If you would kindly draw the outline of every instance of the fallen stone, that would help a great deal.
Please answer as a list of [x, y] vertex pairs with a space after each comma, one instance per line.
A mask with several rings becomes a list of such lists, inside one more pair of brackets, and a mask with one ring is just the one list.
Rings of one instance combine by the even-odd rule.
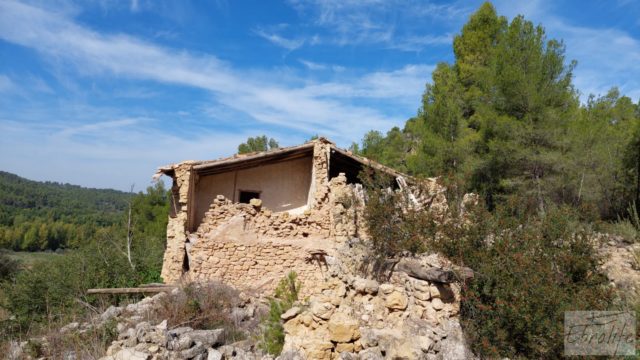
[[278, 357], [277, 360], [305, 360], [305, 357], [297, 350], [285, 350], [287, 351], [283, 351]]
[[161, 330], [166, 330], [167, 328], [167, 321], [166, 319], [164, 320], [160, 323], [157, 326], [156, 324], [156, 329]]
[[435, 310], [441, 310], [444, 308], [444, 304], [440, 298], [435, 298], [431, 300], [432, 306]]
[[254, 207], [256, 208], [260, 208], [262, 205], [262, 201], [263, 200], [254, 198], [250, 200], [249, 204]]
[[358, 355], [360, 360], [384, 360], [381, 350], [379, 347], [373, 347], [362, 350]]
[[62, 334], [77, 330], [79, 328], [80, 324], [77, 322], [73, 322], [64, 326], [60, 329], [60, 333], [62, 333]]
[[194, 346], [189, 348], [185, 350], [180, 351], [180, 359], [191, 359], [199, 355], [203, 354], [207, 351], [205, 346], [200, 342], [196, 342]]
[[356, 277], [353, 281], [353, 287], [356, 292], [363, 294], [376, 294], [378, 291], [379, 285], [377, 281], [371, 279], [367, 279]]
[[216, 349], [210, 348], [208, 349], [207, 350], [207, 360], [222, 360], [222, 353]]
[[114, 360], [146, 360], [150, 359], [151, 355], [147, 353], [138, 351], [131, 349], [124, 349], [120, 351], [114, 356]]
[[334, 307], [331, 303], [325, 302], [312, 302], [310, 308], [311, 311], [313, 315], [319, 318], [324, 320], [328, 320], [330, 318], [334, 311]]
[[223, 344], [225, 340], [225, 333], [224, 329], [217, 329], [213, 330], [195, 330], [186, 334], [195, 342], [199, 342], [208, 347], [213, 347], [218, 346]]
[[101, 321], [103, 321], [103, 322], [116, 317], [120, 315], [123, 311], [121, 307], [110, 306], [108, 309], [103, 312], [100, 316]]
[[286, 321], [295, 317], [301, 312], [301, 309], [298, 307], [293, 307], [291, 308], [281, 315], [281, 319], [285, 321]]

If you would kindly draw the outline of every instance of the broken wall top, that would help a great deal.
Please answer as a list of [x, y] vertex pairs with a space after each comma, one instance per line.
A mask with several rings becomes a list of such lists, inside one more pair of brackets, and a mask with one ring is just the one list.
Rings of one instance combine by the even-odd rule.
[[262, 162], [284, 159], [312, 154], [314, 147], [325, 145], [329, 146], [331, 152], [351, 159], [363, 165], [386, 173], [395, 177], [402, 176], [412, 183], [417, 182], [413, 178], [367, 158], [354, 154], [350, 151], [339, 148], [336, 144], [325, 138], [321, 137], [299, 145], [266, 151], [243, 154], [236, 154], [232, 156], [213, 160], [206, 160], [200, 161], [194, 160], [190, 160], [159, 167], [153, 178], [157, 180], [160, 176], [165, 175], [175, 178], [175, 171], [179, 168], [191, 168], [202, 174], [225, 171], [235, 169], [239, 167], [248, 167], [261, 164]]

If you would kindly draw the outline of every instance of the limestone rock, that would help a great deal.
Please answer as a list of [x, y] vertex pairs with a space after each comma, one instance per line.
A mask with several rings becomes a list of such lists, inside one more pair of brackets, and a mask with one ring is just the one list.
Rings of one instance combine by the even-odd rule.
[[225, 329], [217, 329], [213, 330], [195, 330], [186, 334], [195, 342], [200, 342], [206, 347], [213, 347], [218, 346], [223, 344], [225, 340]]
[[210, 347], [207, 351], [207, 360], [222, 360], [222, 353], [215, 349], [211, 348]]
[[277, 360], [304, 360], [306, 359], [300, 351], [296, 350], [286, 350], [281, 353], [280, 356], [278, 356]]
[[406, 310], [408, 303], [408, 299], [406, 295], [402, 292], [396, 290], [387, 295], [385, 301], [385, 306], [391, 310]]
[[263, 200], [254, 198], [250, 200], [249, 204], [254, 207], [257, 208], [261, 208], [262, 204], [262, 201]]
[[64, 334], [65, 333], [77, 330], [80, 326], [81, 325], [77, 322], [73, 322], [64, 326], [60, 329], [60, 333]]
[[328, 325], [330, 340], [340, 343], [350, 342], [359, 338], [360, 334], [357, 320], [344, 313], [334, 313], [329, 320]]
[[444, 308], [444, 304], [440, 298], [433, 298], [431, 302], [434, 309], [437, 310], [441, 310]]
[[440, 351], [438, 354], [438, 358], [444, 360], [457, 360], [476, 359], [476, 358], [471, 351], [468, 346], [461, 327], [459, 321], [457, 320], [450, 320], [446, 321], [443, 327], [447, 335], [439, 344], [440, 346]]
[[371, 347], [360, 352], [359, 355], [360, 360], [384, 360], [381, 350], [379, 347]]
[[367, 279], [356, 277], [353, 281], [353, 286], [354, 290], [358, 293], [367, 294], [377, 294], [379, 285], [377, 281], [371, 279]]
[[120, 351], [114, 356], [114, 360], [147, 360], [151, 358], [151, 355], [147, 353], [133, 350], [134, 349], [124, 349]]
[[310, 309], [313, 315], [321, 319], [326, 320], [330, 318], [334, 311], [334, 305], [328, 302], [322, 302], [319, 301], [311, 303]]
[[286, 321], [295, 317], [301, 312], [301, 309], [298, 307], [293, 307], [291, 308], [281, 315], [281, 319], [285, 321]]

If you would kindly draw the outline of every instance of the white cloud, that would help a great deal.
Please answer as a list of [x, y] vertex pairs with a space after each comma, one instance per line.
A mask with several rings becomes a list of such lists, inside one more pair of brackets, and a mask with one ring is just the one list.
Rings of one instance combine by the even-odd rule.
[[[127, 173], [134, 179], [146, 178], [158, 164], [190, 158], [208, 158], [231, 153], [237, 144], [256, 132], [275, 133], [279, 139], [292, 139], [291, 130], [299, 135], [320, 133], [345, 146], [372, 128], [383, 130], [402, 123], [418, 106], [424, 83], [428, 79], [432, 66], [418, 64], [391, 71], [380, 71], [356, 75], [342, 73], [340, 81], [320, 82], [296, 77], [295, 71], [237, 69], [212, 55], [198, 55], [185, 51], [165, 47], [124, 34], [102, 34], [76, 23], [68, 12], [59, 13], [11, 1], [2, 1], [0, 5], [0, 39], [35, 50], [55, 68], [62, 66], [75, 72], [73, 76], [119, 78], [149, 81], [206, 90], [211, 96], [211, 124], [200, 124], [200, 131], [194, 134], [174, 134], [158, 119], [127, 114], [127, 109], [103, 113], [103, 109], [73, 104], [75, 117], [57, 113], [55, 125], [43, 125], [52, 114], [46, 109], [29, 108], [17, 115], [7, 111], [0, 112], [0, 128], [6, 140], [0, 146], [0, 152], [15, 154], [1, 159], [0, 167], [9, 171], [22, 168], [31, 170], [19, 174], [68, 182], [72, 173], [83, 178], [82, 183], [126, 189], [131, 179], [121, 179], [116, 186], [112, 177]], [[218, 130], [220, 113], [230, 116], [225, 121], [233, 123], [233, 132]], [[387, 107], [364, 105], [381, 99], [391, 105]], [[43, 171], [42, 159], [51, 159], [46, 165], [47, 174], [33, 175]], [[8, 84], [7, 78], [0, 77], [0, 86]], [[330, 65], [321, 65], [337, 71], [344, 69]], [[32, 120], [21, 124], [26, 117]]]
[[415, 25], [420, 29], [425, 19], [439, 22], [456, 20], [464, 16], [471, 11], [469, 7], [457, 2], [450, 4], [437, 4], [427, 1], [401, 0], [289, 0], [290, 4], [299, 12], [302, 18], [310, 18], [313, 25], [320, 27], [330, 35], [315, 36], [315, 43], [327, 43], [340, 45], [377, 44], [389, 48], [405, 51], [417, 51], [429, 46], [450, 43], [450, 34], [431, 34], [420, 36], [414, 35], [412, 31], [399, 31], [399, 28], [412, 29]]
[[[357, 137], [374, 123], [386, 128], [405, 119], [399, 118], [394, 119], [376, 110], [350, 105], [336, 97], [330, 99], [314, 97], [312, 92], [306, 91], [304, 87], [287, 86], [278, 78], [268, 82], [250, 79], [246, 74], [231, 67], [213, 56], [196, 56], [184, 51], [178, 51], [154, 45], [126, 35], [103, 35], [78, 25], [67, 18], [58, 14], [43, 11], [34, 7], [9, 1], [0, 4], [0, 38], [35, 49], [49, 58], [62, 59], [72, 63], [75, 68], [89, 76], [106, 72], [119, 76], [156, 81], [205, 89], [216, 95], [216, 99], [225, 105], [245, 113], [259, 121], [289, 128], [314, 132], [324, 128], [324, 133], [337, 137], [343, 141]], [[384, 92], [384, 89], [371, 89], [372, 94]], [[355, 78], [351, 82], [362, 80]]]
[[254, 30], [255, 34], [261, 37], [278, 46], [286, 49], [292, 51], [301, 47], [305, 43], [305, 39], [288, 39], [282, 36], [272, 32], [270, 33], [263, 29]]
[[89, 142], [81, 136], [60, 136], [59, 127], [45, 124], [32, 124], [0, 118], [0, 131], [5, 139], [0, 143], [0, 152], [13, 155], [0, 157], [0, 168], [31, 179], [67, 182], [95, 187], [107, 187], [128, 190], [131, 184], [136, 183], [136, 190], [142, 190], [151, 183], [151, 177], [158, 165], [196, 158], [206, 159], [229, 155], [239, 143], [253, 133], [237, 132], [232, 133], [217, 131], [205, 132], [187, 139], [157, 131], [149, 127], [132, 124], [125, 126], [98, 124], [92, 129], [84, 128], [93, 134]]
[[310, 70], [316, 71], [327, 70], [331, 70], [335, 72], [342, 72], [346, 70], [346, 67], [338, 65], [332, 64], [328, 64], [320, 63], [302, 59], [299, 59], [300, 64], [301, 63]]
[[16, 89], [16, 85], [13, 82], [8, 76], [0, 74], [0, 93], [6, 93], [11, 92]]
[[439, 45], [451, 45], [453, 42], [453, 34], [447, 34], [445, 35], [435, 35], [413, 36], [409, 36], [399, 39], [393, 43], [389, 44], [389, 48], [401, 50], [406, 51], [419, 51], [423, 49], [428, 46]]

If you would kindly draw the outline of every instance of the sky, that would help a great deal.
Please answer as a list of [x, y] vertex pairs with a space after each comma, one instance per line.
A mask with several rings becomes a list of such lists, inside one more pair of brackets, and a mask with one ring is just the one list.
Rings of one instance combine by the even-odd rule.
[[[343, 0], [292, 0], [274, 1], [216, 0], [206, 1], [170, 0], [40, 0], [26, 1], [0, 0], [0, 169], [35, 180], [65, 182], [89, 187], [142, 190], [151, 184], [151, 177], [158, 166], [189, 159], [213, 159], [234, 154], [238, 145], [249, 137], [264, 134], [287, 146], [303, 143], [314, 135], [325, 136], [345, 148], [371, 130], [386, 131], [416, 115], [425, 86], [438, 62], [453, 62], [452, 40], [472, 13], [481, 5], [481, 1]], [[548, 38], [563, 39], [568, 60], [577, 59], [574, 82], [584, 101], [589, 94], [603, 95], [614, 86], [637, 103], [640, 91], [640, 1], [501, 0], [494, 2], [499, 14], [511, 18], [519, 14], [546, 28]]]

